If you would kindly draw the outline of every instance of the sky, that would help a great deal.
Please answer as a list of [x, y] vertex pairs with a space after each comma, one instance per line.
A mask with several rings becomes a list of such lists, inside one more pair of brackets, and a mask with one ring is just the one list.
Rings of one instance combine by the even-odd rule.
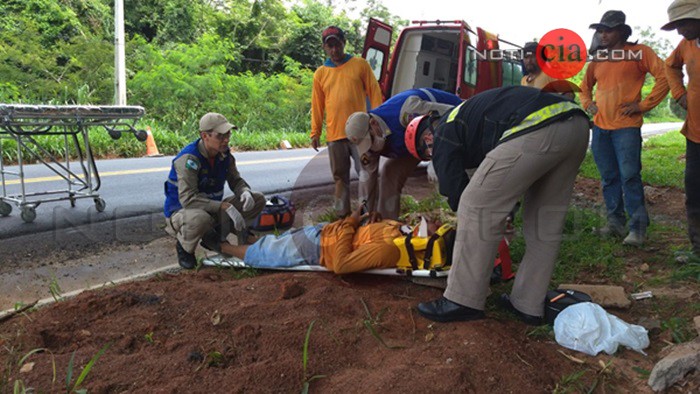
[[633, 28], [632, 41], [639, 39], [639, 31], [636, 26], [643, 28], [651, 25], [658, 37], [667, 38], [675, 46], [682, 38], [674, 31], [667, 33], [659, 28], [668, 21], [667, 8], [673, 0], [542, 0], [528, 1], [502, 0], [380, 0], [392, 13], [410, 21], [415, 20], [465, 20], [474, 31], [478, 27], [497, 34], [503, 39], [519, 44], [539, 38], [548, 31], [559, 28], [566, 28], [572, 30], [581, 36], [588, 46], [594, 30], [588, 28], [590, 24], [599, 22], [604, 12], [608, 10], [622, 10], [627, 16], [627, 24]]

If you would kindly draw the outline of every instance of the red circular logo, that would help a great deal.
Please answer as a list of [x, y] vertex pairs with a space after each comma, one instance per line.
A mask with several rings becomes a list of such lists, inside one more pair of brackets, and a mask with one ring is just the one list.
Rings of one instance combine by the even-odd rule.
[[577, 74], [585, 65], [587, 52], [585, 44], [579, 35], [570, 30], [561, 28], [550, 31], [543, 36], [538, 44], [536, 58], [539, 66], [545, 74], [557, 79], [567, 79]]

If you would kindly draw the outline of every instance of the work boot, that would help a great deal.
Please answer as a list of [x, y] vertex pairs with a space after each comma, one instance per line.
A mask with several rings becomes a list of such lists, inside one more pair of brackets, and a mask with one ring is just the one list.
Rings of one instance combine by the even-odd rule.
[[543, 318], [539, 316], [530, 315], [520, 311], [513, 305], [508, 294], [502, 294], [500, 298], [498, 303], [500, 307], [510, 312], [518, 317], [522, 321], [527, 325], [536, 326], [540, 326], [546, 324]]
[[467, 307], [453, 302], [444, 297], [430, 302], [420, 303], [417, 307], [418, 312], [424, 317], [430, 320], [441, 322], [464, 321], [483, 319], [485, 315], [483, 311]]
[[598, 234], [603, 237], [623, 237], [625, 234], [625, 226], [618, 223], [608, 222], [606, 225], [598, 230]]
[[623, 244], [632, 246], [639, 247], [643, 246], [645, 239], [645, 235], [639, 231], [631, 230], [625, 239], [623, 240]]
[[221, 253], [221, 235], [214, 229], [210, 230], [201, 238], [200, 245], [204, 248], [208, 250], [218, 252], [216, 253]]
[[191, 253], [184, 250], [179, 241], [177, 241], [176, 246], [177, 253], [178, 257], [178, 262], [181, 267], [188, 270], [196, 268], [197, 262], [196, 257]]

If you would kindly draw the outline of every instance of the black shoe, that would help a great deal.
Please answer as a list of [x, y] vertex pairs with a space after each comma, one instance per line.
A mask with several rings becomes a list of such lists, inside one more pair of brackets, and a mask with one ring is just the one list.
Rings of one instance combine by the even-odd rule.
[[184, 269], [188, 269], [188, 270], [196, 268], [197, 263], [195, 255], [186, 251], [177, 240], [176, 247], [178, 258], [179, 265]]
[[417, 306], [418, 312], [424, 317], [430, 320], [441, 322], [463, 321], [476, 320], [484, 318], [484, 311], [475, 309], [460, 305], [449, 300], [444, 297], [440, 298], [431, 302], [421, 303]]
[[516, 315], [523, 322], [528, 325], [535, 326], [540, 326], [545, 324], [543, 317], [535, 316], [524, 313], [516, 309], [513, 305], [510, 300], [509, 295], [505, 294], [502, 294], [499, 300], [499, 303], [501, 307]]
[[210, 230], [201, 238], [200, 245], [205, 249], [217, 252], [217, 253], [221, 253], [221, 238], [219, 233], [214, 230]]

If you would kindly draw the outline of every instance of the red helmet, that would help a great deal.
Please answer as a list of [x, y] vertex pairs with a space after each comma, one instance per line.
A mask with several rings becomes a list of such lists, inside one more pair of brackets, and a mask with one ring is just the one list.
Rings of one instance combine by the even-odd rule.
[[419, 138], [424, 127], [422, 128], [420, 127], [423, 120], [429, 121], [430, 115], [423, 115], [414, 118], [408, 125], [406, 129], [404, 138], [407, 149], [413, 156], [420, 160], [425, 160], [418, 151], [417, 139]]

